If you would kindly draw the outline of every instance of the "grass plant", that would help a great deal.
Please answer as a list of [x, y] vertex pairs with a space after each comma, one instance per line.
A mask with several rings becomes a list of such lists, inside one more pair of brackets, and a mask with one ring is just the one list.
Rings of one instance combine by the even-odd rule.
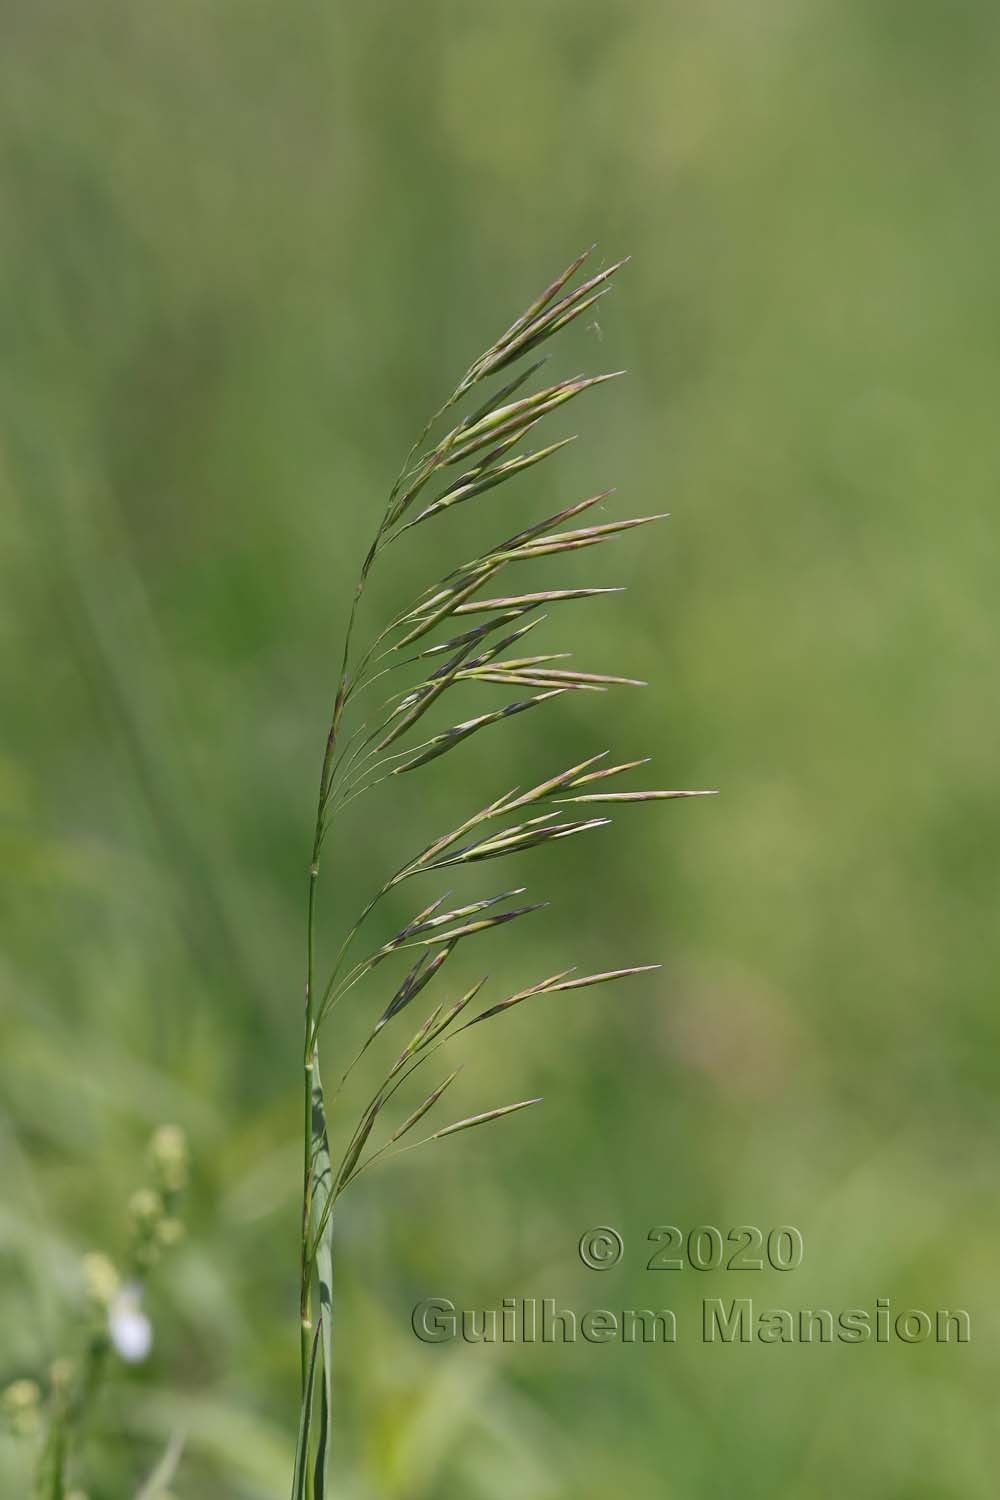
[[[482, 979], [455, 997], [434, 1002], [432, 992], [456, 949], [500, 928], [510, 929], [545, 903], [522, 903], [523, 886], [451, 905], [451, 893], [436, 895], [390, 938], [363, 951], [368, 920], [383, 899], [409, 881], [522, 854], [604, 828], [614, 808], [705, 795], [700, 791], [619, 789], [619, 780], [647, 763], [643, 759], [614, 761], [608, 751], [586, 754], [527, 789], [511, 788], [474, 812], [459, 814], [441, 834], [401, 861], [363, 908], [330, 958], [320, 959], [317, 893], [324, 856], [335, 852], [334, 826], [347, 809], [391, 779], [441, 769], [439, 762], [479, 735], [496, 735], [512, 717], [537, 709], [551, 710], [563, 695], [645, 685], [630, 677], [578, 670], [566, 652], [541, 651], [525, 640], [553, 610], [619, 593], [606, 585], [578, 587], [503, 586], [510, 569], [606, 545], [664, 518], [658, 514], [598, 523], [583, 519], [612, 492], [595, 493], [479, 549], [464, 564], [429, 582], [359, 646], [365, 589], [374, 567], [406, 564], [406, 547], [395, 545], [416, 527], [445, 525], [455, 507], [469, 505], [557, 455], [573, 438], [540, 444], [534, 431], [545, 418], [624, 372], [582, 375], [529, 389], [545, 362], [536, 352], [605, 297], [623, 260], [580, 279], [589, 251], [575, 259], [471, 365], [414, 444], [392, 489], [364, 561], [352, 601], [323, 755], [308, 875], [303, 1073], [303, 1177], [300, 1278], [301, 1410], [292, 1500], [321, 1500], [326, 1492], [330, 1442], [333, 1321], [333, 1234], [338, 1200], [370, 1167], [400, 1154], [500, 1120], [541, 1103], [535, 1097], [499, 1104], [429, 1130], [430, 1118], [459, 1075], [454, 1067], [420, 1092], [409, 1111], [399, 1109], [399, 1091], [458, 1035], [539, 997], [620, 981], [659, 966], [639, 963], [581, 975], [572, 966], [499, 998], [487, 999]], [[432, 1005], [381, 1078], [355, 1124], [333, 1148], [328, 1120], [330, 1103], [380, 1034], [421, 998]], [[321, 1054], [336, 1007], [379, 968], [403, 963], [387, 999], [375, 1004], [366, 1037], [328, 1097], [321, 1080]], [[466, 719], [427, 729], [430, 718], [441, 714], [453, 689], [469, 684], [514, 695]], [[361, 695], [380, 682], [382, 692], [404, 683], [374, 710], [360, 708]]]

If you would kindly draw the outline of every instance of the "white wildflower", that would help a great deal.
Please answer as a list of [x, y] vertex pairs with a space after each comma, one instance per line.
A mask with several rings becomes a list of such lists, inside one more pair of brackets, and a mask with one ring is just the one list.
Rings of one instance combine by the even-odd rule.
[[114, 1299], [109, 1309], [108, 1330], [112, 1344], [119, 1356], [128, 1363], [142, 1363], [148, 1356], [153, 1344], [153, 1332], [152, 1325], [142, 1308], [142, 1287], [137, 1283], [128, 1283], [123, 1286]]

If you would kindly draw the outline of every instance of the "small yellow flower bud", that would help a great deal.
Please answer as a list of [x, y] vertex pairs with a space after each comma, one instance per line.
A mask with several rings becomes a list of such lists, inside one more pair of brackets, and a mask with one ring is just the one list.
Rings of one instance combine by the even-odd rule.
[[108, 1306], [116, 1295], [120, 1284], [120, 1277], [114, 1265], [107, 1256], [99, 1252], [91, 1252], [83, 1257], [82, 1268], [88, 1296], [100, 1306]]
[[151, 1158], [166, 1191], [178, 1192], [186, 1185], [188, 1170], [188, 1146], [186, 1134], [180, 1127], [173, 1125], [163, 1125], [156, 1130], [152, 1138], [150, 1149]]
[[18, 1379], [9, 1385], [3, 1393], [2, 1400], [2, 1407], [11, 1429], [17, 1436], [30, 1436], [36, 1429], [39, 1423], [42, 1394], [39, 1385], [32, 1379]]
[[66, 1390], [72, 1382], [75, 1372], [74, 1362], [70, 1358], [62, 1357], [54, 1360], [49, 1369], [49, 1383], [53, 1392], [60, 1393]]
[[3, 1403], [6, 1409], [12, 1411], [22, 1410], [39, 1405], [41, 1398], [41, 1392], [37, 1382], [31, 1379], [24, 1378], [13, 1381], [3, 1392]]
[[154, 1224], [164, 1215], [164, 1205], [161, 1196], [150, 1188], [143, 1188], [134, 1193], [129, 1202], [129, 1213], [136, 1223], [143, 1226], [150, 1226]]
[[157, 1226], [157, 1238], [164, 1247], [174, 1247], [182, 1241], [185, 1235], [185, 1226], [179, 1218], [171, 1216], [162, 1219]]

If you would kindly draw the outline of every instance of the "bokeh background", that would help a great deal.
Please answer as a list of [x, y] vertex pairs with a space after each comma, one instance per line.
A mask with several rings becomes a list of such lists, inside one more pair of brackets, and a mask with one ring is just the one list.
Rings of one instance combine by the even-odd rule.
[[[110, 1386], [76, 1477], [93, 1500], [130, 1495], [171, 1431], [188, 1434], [176, 1496], [254, 1500], [286, 1494], [297, 1404], [296, 1286], [302, 904], [314, 790], [348, 592], [386, 490], [413, 435], [470, 360], [581, 246], [635, 258], [592, 326], [575, 325], [550, 365], [555, 375], [627, 366], [631, 377], [576, 405], [559, 430], [583, 433], [569, 454], [466, 519], [389, 556], [369, 618], [422, 585], [470, 539], [616, 483], [623, 513], [668, 509], [673, 519], [561, 572], [631, 591], [551, 620], [546, 638], [588, 667], [650, 678], [645, 695], [573, 698], [479, 742], [346, 826], [321, 916], [324, 951], [394, 859], [500, 790], [605, 747], [654, 755], [655, 784], [721, 787], [719, 799], [624, 813], [598, 843], [566, 845], [514, 869], [553, 908], [461, 960], [505, 990], [566, 965], [664, 961], [659, 976], [526, 1007], [468, 1043], [459, 1107], [545, 1094], [544, 1108], [365, 1177], [338, 1219], [337, 1494], [352, 1500], [742, 1496], [789, 1500], [974, 1500], [995, 1494], [997, 1160], [996, 437], [1000, 18], [988, 0], [530, 0], [367, 4], [16, 2], [5, 7], [0, 65], [0, 496], [4, 713], [0, 754], [0, 1182], [0, 1381], [38, 1373], [78, 1341], [81, 1255], [121, 1252], [151, 1130], [165, 1120], [187, 1128], [195, 1160], [185, 1242], [154, 1277], [154, 1357]], [[575, 1307], [673, 1306], [683, 1331], [676, 1347], [421, 1347], [408, 1326], [413, 1302], [434, 1293], [473, 1309], [532, 1294]], [[705, 1347], [696, 1335], [699, 1299], [744, 1295], [763, 1306], [967, 1307], [969, 1346]], [[662, 1224], [797, 1224], [806, 1256], [796, 1273], [647, 1273], [647, 1230]], [[600, 1276], [579, 1264], [576, 1240], [591, 1224], [617, 1225], [627, 1244], [622, 1266]], [[26, 1494], [26, 1446], [2, 1439], [0, 1490]], [[326, 1048], [334, 1058], [385, 995], [373, 986]], [[480, 894], [509, 885], [510, 864], [460, 887]]]

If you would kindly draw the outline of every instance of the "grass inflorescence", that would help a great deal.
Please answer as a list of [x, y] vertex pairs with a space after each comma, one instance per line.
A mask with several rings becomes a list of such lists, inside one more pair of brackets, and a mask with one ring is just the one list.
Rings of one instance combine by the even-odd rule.
[[[370, 571], [391, 545], [417, 527], [443, 524], [448, 514], [558, 455], [572, 437], [513, 453], [546, 417], [624, 372], [579, 376], [523, 393], [545, 361], [534, 360], [458, 418], [457, 409], [485, 382], [504, 374], [592, 308], [609, 290], [624, 260], [577, 282], [587, 254], [574, 260], [469, 368], [415, 443], [391, 491], [363, 566], [352, 603], [323, 758], [309, 872], [303, 1068], [304, 1139], [300, 1313], [302, 1403], [292, 1500], [321, 1500], [326, 1491], [331, 1416], [332, 1238], [336, 1202], [364, 1171], [389, 1157], [494, 1122], [542, 1102], [534, 1097], [481, 1111], [409, 1138], [446, 1096], [460, 1070], [453, 1069], [395, 1126], [386, 1114], [403, 1084], [457, 1035], [538, 997], [615, 982], [659, 967], [645, 963], [580, 975], [572, 967], [487, 1004], [478, 1001], [485, 981], [431, 1008], [384, 1076], [338, 1154], [331, 1154], [326, 1097], [320, 1075], [320, 1043], [337, 1004], [384, 963], [404, 954], [409, 966], [374, 1013], [367, 1037], [338, 1081], [338, 1092], [377, 1036], [437, 984], [455, 949], [482, 934], [512, 928], [546, 903], [509, 904], [524, 894], [522, 886], [446, 908], [447, 896], [436, 897], [390, 938], [348, 966], [348, 959], [378, 903], [392, 891], [417, 876], [506, 858], [606, 827], [611, 807], [706, 795], [686, 790], [601, 788], [647, 763], [642, 759], [607, 764], [608, 752], [589, 756], [529, 788], [508, 790], [404, 859], [361, 911], [323, 977], [318, 979], [316, 894], [322, 858], [337, 815], [388, 779], [432, 768], [474, 736], [497, 733], [513, 716], [554, 705], [563, 695], [645, 685], [628, 676], [576, 670], [563, 652], [525, 652], [525, 640], [551, 610], [620, 593], [604, 585], [505, 591], [497, 579], [508, 567], [599, 547], [664, 518], [656, 514], [597, 524], [572, 524], [611, 495], [607, 491], [578, 501], [488, 546], [420, 591], [359, 651], [356, 641], [360, 609]], [[421, 738], [418, 725], [459, 684], [514, 691], [518, 696]], [[408, 685], [354, 725], [359, 694], [397, 672], [409, 673]]]

